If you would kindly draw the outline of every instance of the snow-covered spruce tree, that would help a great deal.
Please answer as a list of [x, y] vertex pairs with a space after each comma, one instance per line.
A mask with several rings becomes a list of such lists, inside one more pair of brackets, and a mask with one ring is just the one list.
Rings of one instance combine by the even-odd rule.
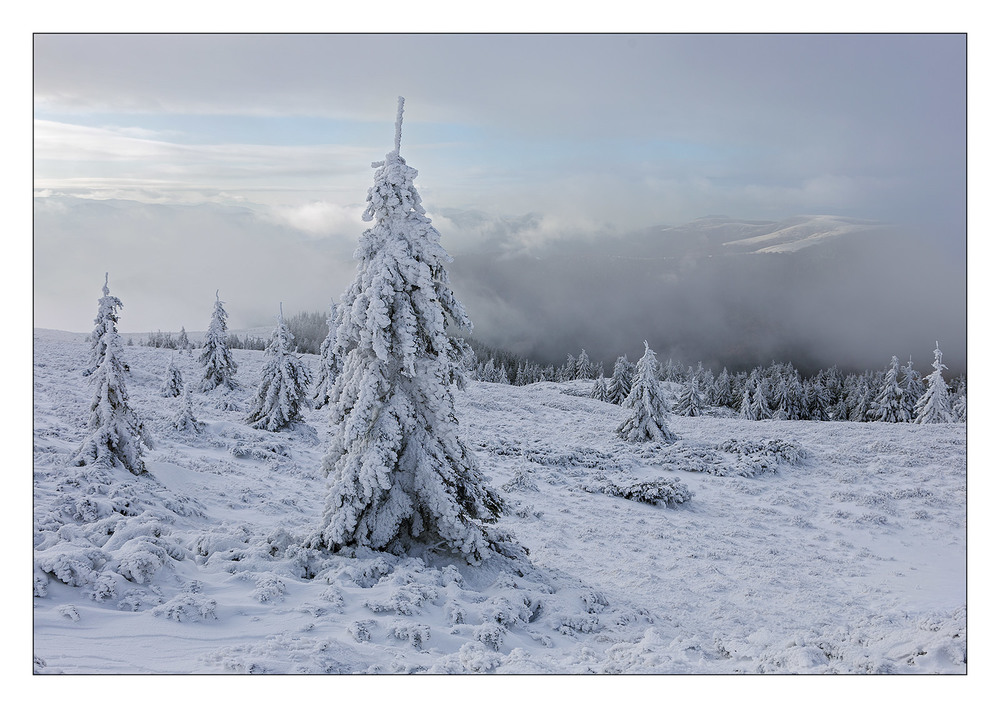
[[622, 355], [617, 360], [610, 380], [607, 386], [607, 395], [605, 401], [616, 404], [622, 404], [629, 394], [633, 383], [632, 378], [631, 366], [626, 356]]
[[872, 397], [871, 390], [865, 375], [857, 375], [855, 384], [847, 398], [848, 419], [853, 422], [864, 422], [868, 420], [868, 410], [870, 409]]
[[913, 367], [912, 355], [906, 364], [901, 370], [901, 375], [900, 386], [903, 392], [902, 404], [904, 412], [906, 416], [906, 422], [912, 421], [916, 415], [916, 409], [917, 403], [924, 392], [924, 386], [922, 382], [922, 378], [918, 370]]
[[399, 154], [403, 101], [400, 97], [394, 150], [378, 163], [363, 218], [375, 224], [364, 232], [355, 255], [359, 261], [356, 278], [341, 298], [344, 315], [337, 331], [338, 349], [348, 352], [331, 393], [332, 441], [323, 462], [328, 488], [321, 525], [309, 545], [335, 550], [352, 545], [401, 554], [422, 547], [445, 547], [475, 565], [495, 550], [514, 554], [508, 540], [487, 524], [496, 521], [505, 506], [500, 495], [486, 484], [474, 457], [460, 439], [451, 384], [462, 382], [461, 364], [468, 346], [446, 334], [448, 324], [470, 331], [471, 323], [450, 287], [445, 264], [451, 261], [425, 212], [413, 183], [417, 173]]
[[311, 378], [308, 368], [300, 358], [292, 353], [294, 336], [286, 324], [279, 304], [278, 322], [265, 351], [265, 362], [261, 371], [261, 380], [256, 395], [251, 404], [251, 410], [246, 420], [252, 427], [273, 432], [284, 428], [300, 417], [300, 409], [307, 397]]
[[[91, 344], [91, 354], [89, 363], [82, 373], [83, 377], [90, 376], [100, 365], [104, 360], [106, 348], [104, 336], [109, 326], [116, 327], [118, 319], [117, 310], [123, 307], [121, 300], [115, 296], [111, 296], [108, 287], [108, 273], [106, 273], [105, 283], [102, 289], [102, 297], [98, 300], [99, 305], [97, 316], [94, 321], [95, 327], [88, 339]], [[127, 372], [128, 366], [123, 364]]]
[[916, 405], [916, 415], [913, 422], [920, 424], [953, 423], [954, 419], [951, 410], [948, 389], [941, 372], [947, 368], [942, 362], [942, 353], [937, 342], [934, 352], [933, 372], [925, 378], [928, 383], [927, 389]]
[[321, 345], [319, 354], [320, 360], [319, 371], [313, 401], [314, 408], [319, 409], [329, 403], [329, 390], [340, 371], [340, 358], [337, 353], [336, 346], [336, 332], [338, 323], [336, 303], [331, 301], [331, 309], [327, 319], [328, 333]]
[[90, 384], [95, 388], [88, 425], [89, 434], [73, 457], [71, 464], [76, 466], [97, 465], [112, 467], [119, 464], [136, 475], [146, 472], [142, 456], [142, 446], [152, 449], [152, 440], [142, 421], [129, 404], [125, 376], [127, 369], [123, 359], [123, 349], [117, 329], [117, 309], [122, 306], [119, 300], [109, 296], [106, 278], [100, 312], [105, 321], [98, 327], [102, 330], [100, 343], [103, 355], [97, 367], [91, 374]]
[[179, 397], [179, 403], [177, 411], [172, 421], [173, 427], [179, 431], [199, 433], [205, 425], [196, 419], [193, 410], [193, 404], [189, 387], [184, 386], [183, 394]]
[[773, 414], [768, 405], [765, 384], [763, 381], [757, 381], [751, 398], [747, 417], [751, 420], [759, 421], [771, 418]]
[[232, 357], [227, 337], [227, 327], [226, 322], [228, 315], [224, 308], [217, 291], [215, 305], [212, 316], [204, 342], [203, 350], [198, 360], [204, 367], [204, 373], [200, 389], [205, 392], [221, 387], [232, 389], [237, 387], [234, 377], [238, 367]]
[[868, 420], [893, 423], [902, 422], [908, 422], [908, 416], [903, 406], [903, 391], [899, 384], [898, 379], [900, 370], [898, 358], [894, 354], [884, 376], [882, 388], [871, 403], [868, 412]]
[[809, 420], [830, 421], [830, 416], [828, 410], [830, 403], [829, 394], [819, 377], [811, 381], [807, 381], [804, 385], [804, 398]]
[[590, 360], [588, 355], [585, 350], [582, 349], [580, 354], [576, 361], [576, 368], [575, 379], [589, 379], [594, 378], [594, 367]]
[[607, 401], [607, 384], [602, 370], [601, 370], [591, 390], [591, 397], [597, 400], [603, 401]]
[[685, 416], [694, 417], [702, 415], [703, 403], [699, 385], [699, 379], [695, 372], [690, 372], [690, 376], [683, 389], [674, 408], [674, 413], [680, 416]]
[[616, 430], [617, 434], [628, 442], [652, 441], [656, 442], [673, 443], [678, 439], [667, 427], [669, 416], [669, 407], [658, 378], [659, 366], [654, 352], [645, 341], [645, 352], [637, 365], [637, 371], [632, 389], [622, 405], [631, 412]]
[[738, 417], [742, 419], [752, 420], [752, 410], [751, 412], [752, 400], [751, 387], [747, 384], [743, 390], [741, 402], [738, 412]]
[[182, 325], [177, 341], [177, 348], [190, 355], [192, 347], [188, 336], [184, 327]]
[[718, 377], [716, 377], [708, 393], [708, 401], [710, 405], [717, 406], [732, 406], [732, 380], [725, 366], [723, 368]]
[[952, 382], [954, 390], [950, 398], [954, 422], [967, 423], [967, 384], [964, 376], [961, 376]]
[[172, 356], [169, 363], [166, 377], [161, 387], [160, 392], [161, 396], [166, 397], [175, 397], [180, 396], [183, 391], [184, 385], [182, 373]]
[[773, 397], [771, 408], [772, 412], [771, 418], [778, 420], [791, 420], [792, 398], [787, 379], [783, 377], [779, 377], [773, 380], [769, 388], [772, 391]]

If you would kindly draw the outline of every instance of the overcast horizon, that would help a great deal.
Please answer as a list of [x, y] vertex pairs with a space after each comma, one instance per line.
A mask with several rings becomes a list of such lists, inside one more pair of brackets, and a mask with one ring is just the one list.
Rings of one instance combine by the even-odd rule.
[[[34, 325], [77, 332], [90, 331], [105, 271], [113, 293], [123, 299], [122, 332], [197, 330], [206, 327], [217, 288], [237, 329], [272, 324], [280, 301], [287, 312], [325, 310], [350, 282], [355, 266], [350, 254], [366, 225], [360, 220], [374, 162], [391, 149], [397, 95], [406, 97], [401, 153], [419, 172], [417, 187], [446, 249], [455, 256], [456, 293], [493, 344], [532, 333], [501, 281], [486, 295], [457, 287], [488, 280], [490, 256], [557, 258], [559, 253], [630, 252], [651, 226], [681, 226], [708, 215], [777, 222], [801, 215], [825, 214], [884, 223], [905, 238], [901, 262], [942, 263], [948, 300], [936, 311], [899, 313], [909, 327], [897, 341], [928, 340], [927, 353], [950, 317], [962, 321], [947, 334], [964, 339], [966, 243], [966, 37], [958, 34], [914, 35], [36, 35], [34, 47]], [[859, 316], [825, 309], [800, 315], [800, 322]], [[965, 342], [944, 342], [946, 359], [964, 365]], [[544, 290], [557, 292], [564, 276], [557, 268]], [[625, 282], [620, 296], [627, 300], [641, 284]], [[921, 363], [927, 352], [892, 351]]]

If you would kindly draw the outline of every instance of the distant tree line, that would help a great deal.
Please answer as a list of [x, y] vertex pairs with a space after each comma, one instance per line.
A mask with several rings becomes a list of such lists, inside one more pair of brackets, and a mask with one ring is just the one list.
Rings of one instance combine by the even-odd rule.
[[[321, 345], [328, 333], [327, 314], [301, 312], [285, 320], [285, 325], [294, 337], [295, 352], [304, 353], [319, 354]], [[202, 348], [204, 342], [190, 342], [188, 336], [182, 326], [180, 333], [175, 337], [171, 332], [150, 332], [144, 342], [140, 342], [141, 346], [179, 350], [194, 348]], [[248, 333], [242, 336], [235, 333], [226, 333], [226, 345], [231, 349], [255, 350], [264, 351], [268, 344], [268, 339]], [[133, 344], [131, 338], [128, 343]]]
[[[821, 370], [811, 377], [803, 376], [790, 361], [733, 373], [724, 367], [717, 375], [699, 362], [696, 366], [686, 366], [671, 359], [658, 363], [658, 380], [681, 385], [673, 413], [681, 415], [701, 415], [707, 407], [728, 408], [747, 419], [820, 420], [864, 422], [966, 422], [967, 386], [964, 375], [945, 380], [941, 351], [935, 348], [931, 374], [923, 376], [911, 360], [902, 366], [894, 355], [886, 369], [847, 373], [835, 366]], [[584, 349], [575, 358], [571, 353], [563, 366], [543, 366], [507, 351], [470, 341], [477, 358], [470, 368], [471, 377], [484, 382], [525, 385], [542, 381], [563, 382], [582, 379], [593, 379], [592, 397], [620, 405], [629, 394], [637, 374], [636, 367], [625, 355], [618, 357], [610, 375], [606, 378], [604, 362], [592, 362]]]
[[[924, 377], [910, 360], [903, 366], [894, 355], [887, 369], [845, 372], [834, 366], [805, 377], [789, 362], [776, 362], [747, 371], [730, 371], [725, 367], [717, 374], [700, 363], [690, 367], [672, 359], [658, 362], [658, 380], [682, 385], [673, 412], [688, 416], [701, 415], [707, 407], [728, 408], [747, 419], [918, 422], [921, 410], [930, 405], [935, 412], [927, 415], [934, 420], [962, 422], [966, 420], [967, 387], [964, 375], [945, 379], [937, 348], [933, 374]], [[591, 396], [620, 405], [629, 394], [636, 374], [636, 366], [622, 354], [608, 371], [603, 362], [591, 360], [585, 349], [577, 355], [568, 354], [564, 365], [542, 364], [507, 350], [470, 338], [464, 339], [473, 354], [464, 362], [468, 375], [475, 380], [519, 386], [546, 381], [561, 382], [584, 379], [595, 381]], [[284, 321], [293, 336], [294, 353], [320, 354], [328, 337], [335, 305], [330, 313], [302, 311]], [[178, 336], [160, 331], [149, 333], [145, 346], [183, 350], [204, 347], [203, 343], [190, 342], [183, 328]], [[265, 338], [249, 334], [226, 333], [226, 348], [264, 351], [269, 343]], [[928, 394], [932, 400], [920, 402]], [[316, 394], [322, 399], [326, 391]]]

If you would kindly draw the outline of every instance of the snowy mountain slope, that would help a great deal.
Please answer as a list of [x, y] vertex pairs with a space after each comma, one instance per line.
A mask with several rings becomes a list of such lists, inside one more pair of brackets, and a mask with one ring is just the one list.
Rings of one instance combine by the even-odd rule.
[[[326, 411], [309, 410], [294, 431], [255, 431], [243, 422], [263, 361], [263, 352], [234, 350], [242, 391], [193, 395], [195, 414], [207, 427], [200, 435], [177, 432], [169, 425], [179, 400], [158, 395], [172, 354], [190, 385], [200, 376], [196, 359], [161, 349], [126, 347], [131, 403], [151, 427], [157, 447], [146, 455], [150, 476], [65, 466], [83, 436], [90, 391], [80, 372], [88, 360], [84, 336], [36, 330], [34, 356], [34, 652], [37, 673], [584, 673], [768, 673], [965, 672], [966, 470], [965, 426], [748, 421], [719, 416], [670, 419], [680, 441], [673, 446], [627, 445], [612, 434], [623, 409], [588, 398], [589, 381], [516, 387], [474, 382], [456, 397], [463, 438], [511, 507], [500, 523], [530, 550], [530, 565], [496, 559], [474, 568], [444, 555], [405, 558], [365, 551], [324, 554], [303, 547], [320, 519], [325, 483], [318, 473], [327, 435]], [[617, 496], [644, 486], [690, 490], [693, 498], [677, 505], [653, 505]]]
[[820, 215], [800, 218], [775, 224], [765, 233], [722, 243], [725, 248], [754, 253], [788, 253], [815, 246], [824, 241], [848, 235], [871, 231], [879, 228], [879, 224], [875, 222], [841, 217]]

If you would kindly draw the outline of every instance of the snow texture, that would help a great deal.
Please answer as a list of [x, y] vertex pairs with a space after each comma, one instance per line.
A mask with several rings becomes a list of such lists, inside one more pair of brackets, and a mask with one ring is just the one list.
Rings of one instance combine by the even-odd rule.
[[[301, 425], [276, 432], [252, 429], [241, 412], [214, 406], [217, 393], [190, 392], [204, 430], [197, 435], [172, 428], [178, 400], [159, 396], [171, 350], [128, 346], [130, 394], [158, 441], [139, 477], [121, 467], [71, 466], [72, 454], [85, 434], [89, 393], [80, 375], [91, 359], [85, 335], [34, 331], [33, 666], [36, 673], [90, 674], [209, 673], [295, 674], [486, 673], [509, 674], [766, 674], [966, 673], [966, 425], [749, 420], [712, 413], [670, 420], [681, 440], [671, 444], [628, 444], [613, 432], [623, 408], [588, 397], [593, 381], [545, 382], [519, 387], [473, 381], [454, 397], [457, 432], [508, 503], [494, 526], [530, 548], [529, 562], [492, 553], [477, 567], [441, 550], [407, 556], [357, 547], [332, 553], [307, 545], [323, 512], [322, 445], [331, 427], [326, 412], [305, 407]], [[691, 493], [684, 502], [652, 504], [611, 493], [637, 482], [651, 489], [665, 480]], [[262, 351], [233, 350], [241, 390], [255, 391], [264, 360]], [[178, 363], [189, 381], [200, 369], [193, 359]], [[236, 457], [229, 451], [238, 445], [260, 454]], [[661, 383], [674, 396], [681, 384]], [[319, 357], [302, 355], [315, 369]]]

